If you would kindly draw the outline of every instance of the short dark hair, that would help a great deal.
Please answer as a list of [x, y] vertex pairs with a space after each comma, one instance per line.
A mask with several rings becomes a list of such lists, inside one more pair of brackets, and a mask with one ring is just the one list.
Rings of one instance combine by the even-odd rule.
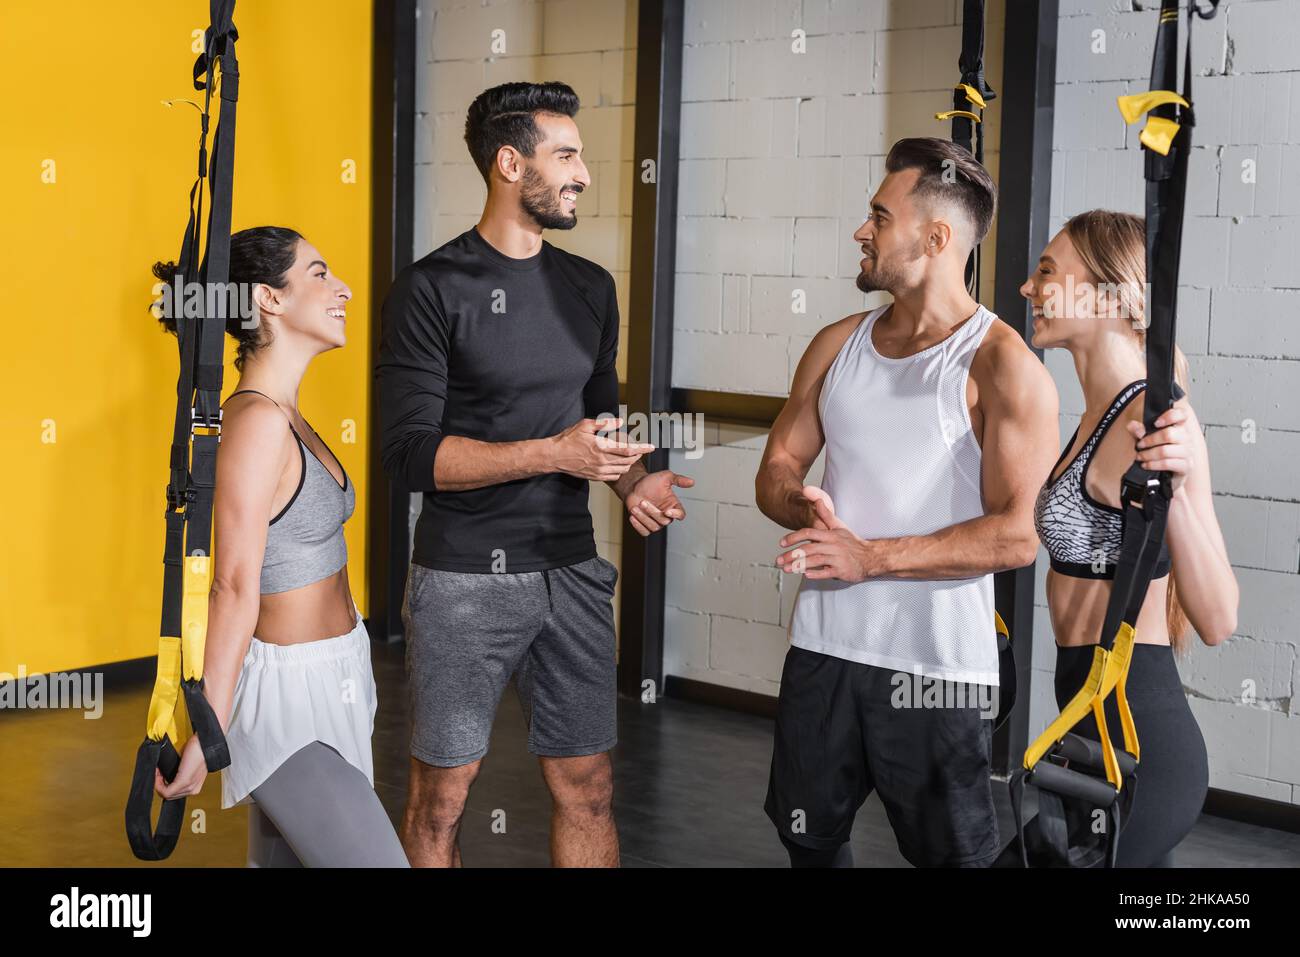
[[911, 193], [923, 200], [943, 200], [958, 207], [968, 219], [975, 231], [974, 243], [982, 242], [991, 226], [997, 199], [997, 188], [985, 167], [966, 149], [948, 140], [930, 137], [903, 138], [894, 144], [885, 161], [886, 170], [891, 173], [915, 168], [921, 173]]
[[[298, 242], [304, 238], [295, 230], [285, 227], [261, 226], [238, 231], [231, 236], [227, 283], [233, 284], [264, 284], [277, 289], [285, 288], [288, 273], [296, 260]], [[242, 372], [246, 358], [271, 343], [262, 323], [247, 325], [241, 316], [233, 312], [226, 318], [226, 332], [237, 342], [237, 353], [234, 363], [237, 370]], [[169, 285], [173, 283], [179, 268], [176, 262], [160, 261], [153, 264], [152, 273], [156, 278]], [[175, 316], [163, 314], [158, 317], [163, 329], [172, 334], [178, 334]], [[186, 281], [198, 281], [197, 276], [189, 276]]]
[[572, 88], [563, 82], [552, 81], [542, 83], [520, 82], [505, 83], [485, 90], [476, 97], [468, 110], [465, 127], [465, 140], [472, 158], [485, 181], [490, 183], [490, 170], [501, 147], [509, 144], [525, 156], [532, 157], [542, 135], [535, 122], [535, 115], [540, 112], [573, 117], [579, 111], [579, 98]]

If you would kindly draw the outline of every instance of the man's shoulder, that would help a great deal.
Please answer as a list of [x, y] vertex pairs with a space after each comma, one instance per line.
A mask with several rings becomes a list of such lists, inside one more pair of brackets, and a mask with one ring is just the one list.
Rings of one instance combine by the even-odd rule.
[[796, 375], [796, 381], [814, 382], [826, 374], [853, 334], [871, 314], [875, 310], [866, 310], [851, 314], [821, 328], [808, 343], [800, 359]]
[[612, 274], [603, 265], [546, 241], [546, 246], [553, 260], [568, 272], [584, 280], [594, 287], [600, 287], [606, 284], [612, 285], [614, 281]]
[[399, 275], [408, 274], [432, 277], [442, 273], [461, 270], [469, 266], [474, 258], [468, 243], [468, 229], [411, 263], [399, 271]]
[[1027, 401], [1055, 401], [1055, 386], [1045, 365], [1015, 328], [995, 315], [971, 362], [970, 373], [983, 393], [999, 397], [1014, 405]]
[[1031, 362], [1041, 366], [1041, 362], [1018, 332], [1009, 324], [995, 314], [990, 313], [992, 317], [987, 330], [972, 359], [972, 373], [983, 372], [995, 374], [1024, 369]]
[[437, 248], [403, 267], [395, 274], [387, 297], [393, 301], [407, 302], [413, 298], [435, 309], [439, 307], [440, 299], [438, 292], [439, 287], [460, 275], [478, 275], [481, 271], [481, 264], [477, 263], [473, 251], [469, 248], [467, 231], [447, 241]]

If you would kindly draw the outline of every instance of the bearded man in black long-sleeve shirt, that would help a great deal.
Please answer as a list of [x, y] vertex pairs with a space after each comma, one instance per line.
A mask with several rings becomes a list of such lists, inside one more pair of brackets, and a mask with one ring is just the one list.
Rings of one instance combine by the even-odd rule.
[[468, 792], [487, 748], [497, 703], [513, 675], [529, 726], [529, 750], [537, 754], [554, 802], [551, 849], [556, 865], [617, 866], [619, 849], [612, 813], [612, 768], [608, 753], [616, 741], [615, 639], [612, 603], [618, 569], [597, 554], [587, 501], [589, 480], [605, 481], [626, 505], [632, 527], [645, 536], [686, 515], [673, 486], [689, 487], [693, 480], [666, 470], [648, 475], [639, 458], [654, 447], [600, 434], [616, 430], [618, 317], [614, 280], [607, 269], [544, 242], [541, 230], [575, 226], [577, 197], [590, 183], [576, 123], [578, 96], [564, 83], [509, 83], [481, 93], [468, 110], [465, 139], [489, 189], [479, 224], [400, 272], [384, 305], [381, 355], [376, 367], [385, 469], [391, 478], [424, 495], [403, 607], [412, 723], [410, 785], [401, 838], [413, 866], [459, 865], [458, 831]]

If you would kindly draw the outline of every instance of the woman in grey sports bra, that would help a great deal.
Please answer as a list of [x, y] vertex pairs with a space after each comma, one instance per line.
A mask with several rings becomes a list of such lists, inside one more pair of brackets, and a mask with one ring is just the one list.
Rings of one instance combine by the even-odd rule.
[[[230, 245], [230, 281], [255, 315], [232, 315], [226, 330], [237, 342], [239, 383], [224, 405], [214, 510], [214, 572], [204, 664], [206, 692], [227, 737], [232, 763], [222, 774], [222, 808], [249, 803], [249, 866], [409, 866], [396, 834], [374, 790], [371, 746], [376, 700], [368, 634], [350, 593], [344, 525], [355, 509], [356, 489], [340, 460], [296, 408], [299, 386], [313, 358], [344, 345], [349, 288], [329, 270], [323, 256], [294, 230], [260, 226], [234, 234]], [[173, 783], [156, 782], [163, 797], [197, 793], [207, 776], [197, 738], [191, 736]], [[175, 265], [158, 263], [154, 275], [170, 284]]]

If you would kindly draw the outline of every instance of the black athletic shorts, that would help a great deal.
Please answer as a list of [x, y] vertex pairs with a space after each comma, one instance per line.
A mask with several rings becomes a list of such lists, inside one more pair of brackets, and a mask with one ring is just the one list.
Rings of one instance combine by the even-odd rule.
[[790, 841], [814, 849], [830, 849], [848, 841], [856, 813], [873, 789], [879, 793], [903, 856], [915, 866], [987, 866], [1001, 849], [990, 781], [992, 714], [986, 703], [992, 690], [985, 686], [941, 681], [859, 663], [791, 646], [785, 660], [780, 689], [771, 772], [765, 810], [781, 834]]

